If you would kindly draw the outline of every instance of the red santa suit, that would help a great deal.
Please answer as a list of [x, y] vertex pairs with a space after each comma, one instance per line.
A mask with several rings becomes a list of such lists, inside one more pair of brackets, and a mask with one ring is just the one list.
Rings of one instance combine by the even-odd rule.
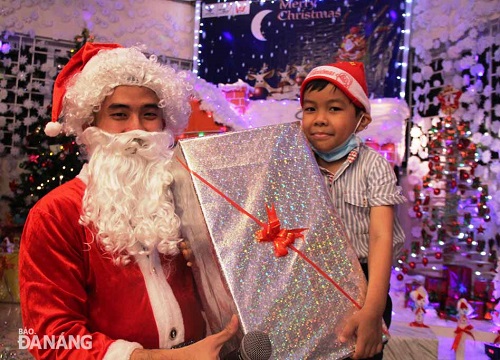
[[[85, 185], [81, 179], [76, 178], [55, 189], [39, 201], [30, 212], [25, 225], [21, 242], [19, 269], [23, 324], [25, 329], [40, 340], [41, 346], [32, 346], [31, 352], [38, 358], [49, 359], [103, 359], [127, 359], [135, 348], [168, 348], [184, 342], [201, 340], [205, 335], [205, 325], [190, 268], [186, 266], [182, 254], [170, 260], [157, 252], [136, 257], [126, 266], [113, 264], [110, 254], [104, 253], [89, 229], [79, 224]], [[76, 339], [85, 335], [93, 341], [90, 349], [68, 349], [69, 345], [57, 347], [50, 344], [45, 350], [42, 339], [45, 335], [59, 337], [63, 332], [65, 337], [72, 335]]]

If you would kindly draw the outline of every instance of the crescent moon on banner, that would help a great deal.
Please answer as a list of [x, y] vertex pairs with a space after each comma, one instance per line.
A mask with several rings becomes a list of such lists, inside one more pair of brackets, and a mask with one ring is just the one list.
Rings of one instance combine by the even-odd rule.
[[261, 41], [265, 41], [267, 40], [262, 33], [261, 30], [262, 21], [266, 15], [272, 12], [271, 10], [263, 10], [256, 14], [252, 20], [251, 25], [251, 31], [254, 37], [259, 40]]

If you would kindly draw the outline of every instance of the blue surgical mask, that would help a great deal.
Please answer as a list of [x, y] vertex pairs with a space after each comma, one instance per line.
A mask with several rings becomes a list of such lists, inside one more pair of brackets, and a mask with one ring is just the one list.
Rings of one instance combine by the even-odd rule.
[[312, 150], [322, 159], [327, 162], [332, 162], [340, 159], [344, 157], [350, 153], [353, 149], [359, 146], [362, 142], [361, 138], [356, 135], [356, 131], [360, 123], [364, 116], [364, 113], [358, 121], [355, 129], [351, 135], [347, 138], [345, 142], [328, 152], [322, 152], [316, 149], [312, 145]]

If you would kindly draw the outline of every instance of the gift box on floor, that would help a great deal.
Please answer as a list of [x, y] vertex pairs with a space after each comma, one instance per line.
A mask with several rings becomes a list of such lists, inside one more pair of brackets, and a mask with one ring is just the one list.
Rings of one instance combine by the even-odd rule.
[[[174, 177], [172, 188], [177, 213], [181, 219], [183, 238], [188, 239], [195, 257], [194, 273], [211, 330], [215, 332], [223, 328], [234, 312], [239, 316], [242, 333], [261, 331], [269, 335], [273, 348], [272, 359], [329, 359], [346, 357], [354, 351], [354, 342], [340, 343], [338, 337], [347, 317], [355, 313], [364, 300], [366, 281], [354, 251], [348, 241], [344, 227], [334, 209], [322, 177], [298, 122], [290, 123], [179, 141], [175, 151], [171, 170]], [[264, 237], [269, 215], [273, 219], [276, 214], [281, 229], [290, 230], [272, 237], [271, 241], [257, 241], [256, 235]], [[275, 250], [288, 250], [288, 255], [276, 257]]]
[[430, 303], [440, 303], [440, 308], [444, 308], [448, 292], [448, 280], [447, 276], [443, 277], [437, 276], [426, 276], [425, 280], [425, 284], [424, 286], [428, 293]]
[[478, 320], [484, 320], [486, 307], [485, 301], [479, 300], [470, 300], [468, 301], [470, 305], [474, 310], [470, 317], [471, 318]]
[[473, 289], [473, 296], [478, 299], [485, 300], [489, 300], [494, 299], [493, 293], [494, 289], [494, 285], [492, 280], [483, 278], [478, 278], [474, 280]]
[[448, 293], [448, 297], [452, 298], [457, 300], [461, 298], [470, 298], [472, 289], [472, 269], [469, 267], [457, 265], [447, 265], [447, 271]]
[[0, 302], [17, 303], [19, 302], [19, 290], [18, 267], [18, 252], [11, 253], [0, 253]]

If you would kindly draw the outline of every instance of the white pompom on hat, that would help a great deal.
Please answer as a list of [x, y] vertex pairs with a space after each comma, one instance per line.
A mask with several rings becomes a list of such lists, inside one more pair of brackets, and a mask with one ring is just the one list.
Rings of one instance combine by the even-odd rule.
[[300, 91], [300, 100], [302, 106], [304, 95], [304, 91], [308, 83], [314, 80], [320, 79], [328, 81], [337, 87], [358, 107], [362, 109], [367, 113], [370, 114], [370, 104], [368, 96], [368, 90], [363, 62], [338, 62], [327, 65], [317, 67], [311, 70], [302, 83]]

